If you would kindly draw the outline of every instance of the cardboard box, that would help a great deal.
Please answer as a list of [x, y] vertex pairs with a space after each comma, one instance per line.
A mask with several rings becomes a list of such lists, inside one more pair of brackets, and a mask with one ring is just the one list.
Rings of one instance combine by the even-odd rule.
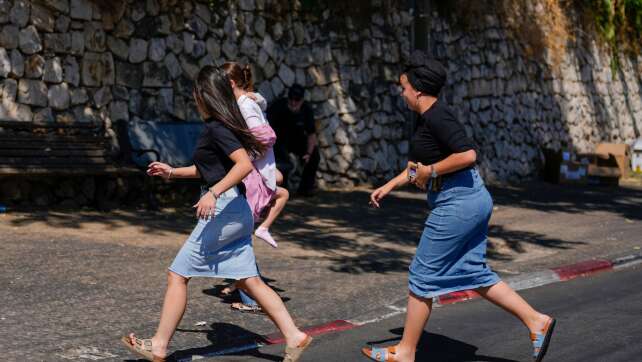
[[578, 154], [577, 158], [580, 163], [587, 166], [587, 183], [592, 184], [602, 185], [617, 186], [622, 175], [618, 161], [613, 154], [596, 153], [594, 154]]
[[631, 154], [629, 145], [625, 144], [606, 143], [602, 143], [597, 145], [595, 152], [597, 154], [611, 155], [615, 157], [618, 166], [620, 170], [620, 175], [626, 175], [629, 169]]
[[[552, 181], [562, 184], [583, 184], [606, 185], [618, 185], [620, 179], [623, 174], [620, 168], [620, 161], [628, 156], [628, 148], [617, 145], [610, 146], [604, 143], [605, 146], [600, 147], [601, 153], [574, 154], [571, 150], [566, 150], [551, 152], [546, 159], [547, 163], [547, 169], [545, 175], [550, 179], [556, 176]], [[612, 153], [618, 154], [620, 159], [615, 155]], [[555, 164], [557, 166], [554, 171]]]

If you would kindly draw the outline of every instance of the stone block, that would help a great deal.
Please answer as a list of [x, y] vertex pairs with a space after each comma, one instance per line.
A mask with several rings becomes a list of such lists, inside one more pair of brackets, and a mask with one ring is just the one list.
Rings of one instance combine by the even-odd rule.
[[19, 27], [23, 27], [27, 24], [29, 20], [30, 10], [30, 1], [22, 0], [14, 0], [13, 6], [11, 8], [9, 12], [9, 19], [11, 22]]
[[63, 53], [70, 52], [72, 44], [72, 34], [56, 33], [49, 33], [44, 35], [44, 48], [46, 52], [59, 53]]
[[63, 80], [63, 68], [61, 59], [58, 57], [53, 57], [46, 60], [44, 69], [43, 78], [44, 81], [50, 83], [61, 83]]
[[45, 83], [41, 81], [37, 80], [32, 80], [23, 78], [19, 80], [18, 89], [18, 102], [24, 104], [45, 107], [47, 106], [47, 87]]
[[115, 82], [115, 70], [113, 58], [111, 53], [97, 53], [87, 52], [82, 59], [81, 71], [82, 71], [81, 77], [82, 83], [85, 86], [96, 87], [94, 86], [113, 85]]
[[9, 49], [13, 49], [18, 47], [19, 43], [19, 28], [13, 25], [4, 25], [0, 34], [0, 48]]
[[143, 87], [171, 87], [171, 80], [169, 72], [167, 68], [161, 63], [161, 64], [153, 62], [144, 62], [143, 65], [143, 71], [144, 75], [143, 80]]
[[10, 75], [14, 77], [19, 78], [24, 75], [24, 58], [20, 51], [13, 49], [10, 55], [11, 66], [11, 70]]
[[31, 25], [19, 31], [19, 46], [21, 51], [26, 54], [33, 54], [38, 52], [42, 50], [42, 43], [39, 35], [35, 26]]
[[129, 61], [133, 63], [141, 63], [147, 59], [148, 47], [148, 42], [143, 39], [134, 38], [130, 40], [129, 53]]
[[72, 19], [83, 20], [92, 20], [92, 3], [88, 0], [71, 0], [70, 16]]
[[104, 52], [107, 48], [107, 36], [100, 22], [89, 22], [85, 24], [83, 33], [85, 40], [85, 47], [88, 51], [97, 52]]
[[70, 105], [70, 95], [68, 85], [65, 83], [50, 86], [48, 92], [48, 101], [50, 107], [56, 110], [63, 110], [67, 109]]
[[32, 3], [31, 10], [31, 23], [38, 29], [45, 32], [53, 32], [55, 24], [55, 18], [53, 13], [50, 9], [46, 7], [36, 3]]
[[139, 88], [142, 86], [143, 76], [144, 78], [143, 68], [142, 64], [132, 64], [125, 62], [116, 61], [115, 65], [116, 67], [116, 76], [115, 83], [119, 85], [125, 86], [131, 88]]

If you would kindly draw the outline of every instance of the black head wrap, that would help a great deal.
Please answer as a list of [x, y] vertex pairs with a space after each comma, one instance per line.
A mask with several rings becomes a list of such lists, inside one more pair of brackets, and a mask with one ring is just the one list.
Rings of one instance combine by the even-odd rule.
[[410, 84], [417, 90], [423, 93], [436, 97], [438, 96], [440, 91], [445, 84], [447, 76], [445, 68], [438, 61], [431, 59], [421, 59], [421, 61], [414, 61], [408, 66], [404, 72], [406, 75]]

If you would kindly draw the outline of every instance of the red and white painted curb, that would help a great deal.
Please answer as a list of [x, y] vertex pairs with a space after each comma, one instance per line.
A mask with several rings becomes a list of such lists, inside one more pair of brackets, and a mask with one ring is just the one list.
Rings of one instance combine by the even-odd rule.
[[[631, 266], [637, 264], [642, 263], [642, 254], [635, 254], [610, 260], [604, 259], [596, 259], [584, 261], [573, 264], [535, 272], [526, 273], [510, 277], [503, 278], [502, 280], [510, 285], [516, 291], [528, 289], [554, 283], [567, 281], [572, 279]], [[478, 293], [472, 290], [465, 290], [442, 295], [433, 299], [433, 306], [437, 307], [469, 300], [481, 297]], [[393, 305], [386, 306], [390, 311], [381, 316], [364, 320], [349, 320], [356, 325], [363, 325], [379, 321], [406, 312], [405, 308]]]
[[[536, 272], [526, 273], [511, 277], [503, 278], [504, 282], [508, 283], [515, 291], [523, 290], [554, 283], [567, 281], [572, 279], [631, 266], [642, 262], [642, 254], [636, 254], [611, 260], [601, 259], [589, 260], [569, 265]], [[303, 331], [312, 336], [316, 336], [353, 329], [368, 324], [387, 319], [406, 312], [406, 308], [396, 305], [405, 303], [405, 298], [382, 308], [385, 311], [366, 319], [337, 320], [319, 325], [304, 328]], [[285, 340], [279, 332], [263, 336], [258, 340], [245, 344], [212, 351], [204, 354], [194, 355], [178, 359], [179, 362], [184, 362], [199, 359], [236, 353], [259, 348], [266, 345], [284, 344]], [[446, 294], [433, 299], [433, 305], [438, 307], [478, 298], [479, 294], [471, 290], [465, 290]]]

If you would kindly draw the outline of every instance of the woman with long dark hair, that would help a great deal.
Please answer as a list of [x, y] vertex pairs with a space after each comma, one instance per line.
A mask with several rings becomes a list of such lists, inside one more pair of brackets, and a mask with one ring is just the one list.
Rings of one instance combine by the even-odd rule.
[[198, 223], [170, 266], [168, 273], [168, 285], [157, 331], [151, 339], [141, 339], [132, 334], [122, 338], [122, 342], [132, 351], [149, 360], [164, 361], [169, 343], [185, 311], [187, 300], [187, 285], [191, 277], [209, 277], [235, 279], [241, 288], [249, 291], [285, 336], [287, 346], [284, 361], [297, 361], [305, 348], [310, 344], [311, 338], [297, 328], [280, 297], [258, 277], [256, 262], [252, 246], [253, 216], [243, 194], [242, 180], [254, 169], [250, 158], [260, 156], [265, 150], [265, 146], [254, 137], [247, 127], [237, 104], [227, 76], [221, 69], [208, 65], [199, 71], [193, 93], [199, 113], [205, 122], [205, 127], [198, 140], [193, 158], [194, 166], [177, 168], [158, 162], [151, 163], [147, 172], [152, 176], [158, 176], [166, 178], [199, 178], [202, 182], [201, 199], [194, 205]]
[[442, 65], [432, 59], [407, 68], [400, 77], [403, 98], [409, 108], [421, 116], [421, 121], [412, 138], [408, 166], [404, 171], [371, 194], [369, 203], [378, 208], [382, 199], [394, 189], [410, 183], [427, 192], [428, 203], [431, 210], [409, 271], [409, 293], [406, 319], [402, 339], [396, 346], [382, 348], [376, 347], [363, 348], [362, 352], [373, 360], [406, 362], [415, 360], [416, 346], [430, 315], [432, 307], [432, 298], [452, 292], [473, 289], [485, 298], [519, 318], [530, 331], [533, 348], [533, 357], [537, 362], [543, 359], [555, 325], [555, 319], [536, 311], [488, 267], [485, 256], [487, 243], [488, 225], [492, 211], [492, 199], [475, 167], [476, 155], [475, 145], [447, 105], [437, 97], [446, 80], [446, 72]]

